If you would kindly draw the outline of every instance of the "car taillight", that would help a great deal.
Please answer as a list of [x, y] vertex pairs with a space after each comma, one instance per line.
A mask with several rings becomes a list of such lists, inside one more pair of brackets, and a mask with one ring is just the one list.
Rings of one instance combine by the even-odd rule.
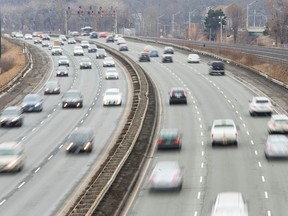
[[163, 143], [163, 139], [161, 138], [159, 138], [157, 142], [158, 146], [159, 145]]
[[178, 137], [174, 140], [174, 144], [179, 145], [180, 141], [180, 138]]

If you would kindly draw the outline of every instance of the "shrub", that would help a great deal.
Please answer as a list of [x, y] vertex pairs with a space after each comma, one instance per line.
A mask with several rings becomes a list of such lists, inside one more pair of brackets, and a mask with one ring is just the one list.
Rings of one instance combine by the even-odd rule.
[[5, 58], [5, 57], [1, 59], [0, 64], [1, 69], [1, 73], [3, 73], [11, 69], [15, 64], [15, 60], [10, 58]]

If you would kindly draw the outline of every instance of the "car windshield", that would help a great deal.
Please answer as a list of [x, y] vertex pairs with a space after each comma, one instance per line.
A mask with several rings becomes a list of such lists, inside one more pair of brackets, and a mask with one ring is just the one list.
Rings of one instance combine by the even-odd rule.
[[4, 111], [3, 109], [2, 115], [13, 115], [17, 114], [17, 110], [15, 109], [5, 109]]
[[0, 156], [11, 156], [16, 155], [16, 151], [13, 149], [0, 149]]
[[67, 60], [69, 59], [65, 56], [62, 56], [58, 59], [61, 60]]
[[269, 101], [267, 100], [256, 100], [256, 103], [262, 104], [269, 103]]
[[57, 82], [47, 82], [45, 86], [51, 88], [57, 87], [58, 86]]
[[223, 123], [225, 124], [218, 124], [214, 125], [215, 128], [219, 127], [223, 128], [224, 127], [228, 128], [232, 128], [235, 126], [232, 124], [227, 124]]
[[113, 58], [111, 57], [106, 57], [105, 60], [108, 61], [113, 61]]
[[29, 101], [38, 101], [39, 99], [38, 95], [28, 95], [24, 98], [24, 102]]
[[64, 95], [64, 97], [75, 97], [73, 98], [77, 97], [80, 97], [80, 94], [77, 92], [66, 92]]
[[74, 142], [80, 142], [78, 141], [83, 142], [89, 141], [90, 135], [87, 133], [72, 133], [69, 138], [69, 141]]
[[112, 73], [117, 72], [116, 68], [110, 68], [109, 70], [108, 68], [106, 72], [110, 73], [108, 72], [114, 72]]
[[57, 70], [62, 71], [66, 71], [67, 69], [65, 66], [61, 66], [57, 68], [59, 69]]
[[81, 62], [90, 62], [90, 59], [88, 58], [85, 58], [81, 59]]
[[98, 49], [97, 53], [101, 54], [105, 54], [105, 50]]

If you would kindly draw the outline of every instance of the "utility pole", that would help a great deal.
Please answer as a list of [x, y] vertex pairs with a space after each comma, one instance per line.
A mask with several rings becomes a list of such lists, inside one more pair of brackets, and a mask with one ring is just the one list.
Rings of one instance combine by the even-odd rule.
[[223, 29], [222, 31], [223, 27], [222, 20], [224, 17], [225, 16], [219, 16], [220, 20], [220, 43], [222, 43], [223, 35]]
[[175, 26], [174, 20], [175, 16], [179, 14], [181, 12], [180, 11], [176, 12], [176, 13], [172, 15], [172, 24], [171, 22], [172, 26], [172, 33], [171, 31], [173, 38], [174, 36], [174, 24]]
[[117, 34], [117, 30], [118, 20], [117, 10], [115, 10], [115, 34]]
[[248, 4], [247, 5], [247, 9], [246, 13], [247, 11], [246, 16], [246, 29], [248, 29], [249, 25], [249, 6], [250, 6], [258, 1], [256, 0]]
[[2, 22], [2, 18], [1, 13], [0, 11], [0, 59], [1, 61], [2, 51], [2, 24], [1, 26]]
[[160, 22], [159, 19], [165, 15], [163, 13], [161, 16], [157, 17], [157, 32], [156, 36], [159, 37], [160, 35], [159, 36], [160, 31], [160, 27], [158, 26], [160, 26]]

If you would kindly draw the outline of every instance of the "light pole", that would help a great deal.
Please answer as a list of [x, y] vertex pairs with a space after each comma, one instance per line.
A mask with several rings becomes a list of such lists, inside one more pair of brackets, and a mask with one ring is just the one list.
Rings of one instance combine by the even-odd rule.
[[222, 43], [223, 34], [222, 27], [223, 29], [222, 18], [223, 20], [224, 16], [219, 16], [220, 22], [220, 43]]
[[180, 11], [176, 12], [176, 13], [172, 15], [172, 35], [174, 38], [174, 23], [175, 25], [174, 20], [175, 16], [177, 15], [182, 11]]
[[191, 21], [191, 16], [197, 9], [192, 10], [194, 11], [189, 12], [189, 18], [188, 31], [188, 39], [190, 39], [190, 35]]
[[159, 37], [159, 36], [160, 28], [159, 30], [160, 22], [159, 24], [160, 21], [158, 20], [166, 14], [162, 14], [161, 16], [157, 17], [157, 32], [156, 36]]
[[249, 6], [250, 6], [257, 2], [257, 0], [256, 0], [248, 4], [247, 5], [247, 9], [246, 13], [247, 11], [246, 18], [246, 28], [248, 31], [249, 23]]

